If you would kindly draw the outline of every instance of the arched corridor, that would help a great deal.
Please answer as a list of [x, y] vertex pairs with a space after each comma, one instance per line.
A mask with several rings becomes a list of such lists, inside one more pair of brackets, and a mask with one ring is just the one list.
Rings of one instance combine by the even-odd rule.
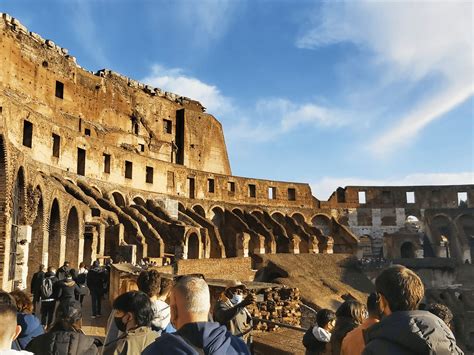
[[51, 208], [49, 222], [48, 251], [48, 266], [60, 267], [60, 260], [61, 238], [60, 210], [58, 201], [54, 198]]
[[72, 207], [70, 211], [69, 211], [66, 228], [66, 249], [65, 260], [70, 261], [72, 268], [77, 268], [79, 263], [78, 259], [79, 253], [79, 240], [80, 236], [79, 225], [79, 218], [77, 210], [75, 207]]

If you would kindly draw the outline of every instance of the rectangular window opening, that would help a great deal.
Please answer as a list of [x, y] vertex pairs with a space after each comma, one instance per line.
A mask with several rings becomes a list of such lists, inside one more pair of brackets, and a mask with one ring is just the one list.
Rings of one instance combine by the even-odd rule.
[[468, 197], [467, 192], [459, 192], [457, 193], [458, 201], [458, 206], [461, 207], [468, 207]]
[[276, 198], [276, 187], [269, 187], [268, 190], [268, 198], [272, 200], [275, 200]]
[[366, 202], [366, 192], [364, 191], [359, 191], [358, 194], [358, 198], [359, 204], [365, 204]]
[[410, 191], [406, 192], [406, 201], [408, 204], [412, 204], [415, 203], [415, 195], [414, 191]]
[[56, 97], [62, 99], [64, 98], [64, 84], [62, 82], [58, 81], [56, 81], [55, 94]]
[[53, 157], [55, 157], [59, 158], [60, 154], [60, 136], [53, 133], [52, 136], [53, 143], [53, 147], [52, 151]]
[[84, 132], [86, 136], [91, 136], [91, 130], [88, 128], [86, 128]]
[[153, 167], [146, 166], [146, 183], [148, 183], [152, 184], [153, 182], [154, 175], [154, 171]]
[[172, 121], [167, 119], [163, 119], [163, 130], [165, 134], [172, 134]]
[[228, 189], [229, 193], [235, 193], [235, 182], [231, 181], [229, 181], [228, 184]]
[[256, 185], [252, 184], [249, 184], [248, 187], [249, 197], [252, 198], [256, 198]]
[[104, 162], [104, 173], [109, 174], [110, 174], [111, 168], [111, 155], [109, 154], [105, 154], [104, 152], [103, 156]]
[[208, 192], [210, 193], [214, 193], [215, 191], [215, 180], [213, 179], [208, 179]]
[[295, 201], [296, 199], [296, 189], [294, 188], [288, 188], [288, 200], [291, 201]]
[[86, 156], [86, 150], [79, 148], [78, 147], [77, 154], [78, 155], [77, 162], [77, 174], [80, 175], [84, 176], [85, 174]]
[[391, 191], [382, 191], [382, 199], [383, 203], [390, 203], [391, 201]]
[[188, 182], [188, 196], [190, 199], [194, 199], [195, 197], [195, 179], [193, 177], [189, 177], [187, 178]]
[[132, 179], [133, 171], [133, 166], [132, 162], [128, 161], [125, 161], [125, 178], [128, 179]]
[[144, 152], [145, 150], [145, 145], [143, 144], [139, 144], [139, 148], [140, 152]]
[[33, 126], [33, 125], [30, 121], [24, 120], [23, 131], [23, 145], [30, 148], [32, 147]]

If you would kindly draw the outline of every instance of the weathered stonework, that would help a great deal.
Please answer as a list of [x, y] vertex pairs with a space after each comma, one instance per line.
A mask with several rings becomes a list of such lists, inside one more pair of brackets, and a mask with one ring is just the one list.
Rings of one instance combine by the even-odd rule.
[[[400, 248], [400, 243], [384, 242], [384, 238], [398, 238], [396, 233], [405, 228], [407, 216], [416, 216], [423, 227], [423, 249], [429, 244], [435, 256], [443, 256], [443, 249], [459, 261], [471, 258], [473, 247], [472, 237], [474, 186], [412, 187], [340, 187], [326, 202], [313, 197], [309, 184], [237, 177], [232, 175], [221, 124], [199, 102], [154, 88], [106, 69], [94, 73], [84, 70], [66, 50], [28, 30], [16, 19], [4, 13], [0, 20], [0, 210], [0, 287], [10, 289], [16, 284], [23, 287], [39, 263], [58, 266], [68, 259], [74, 267], [80, 262], [109, 257], [133, 261], [146, 257], [153, 258], [160, 264], [179, 259], [199, 259], [237, 257], [269, 253], [348, 253], [367, 256], [390, 252], [386, 248]], [[466, 205], [458, 206], [457, 192], [467, 192]], [[408, 203], [405, 197], [407, 191], [414, 191], [415, 203]], [[359, 191], [366, 191], [366, 204], [358, 203]], [[24, 239], [22, 233], [32, 237]]]

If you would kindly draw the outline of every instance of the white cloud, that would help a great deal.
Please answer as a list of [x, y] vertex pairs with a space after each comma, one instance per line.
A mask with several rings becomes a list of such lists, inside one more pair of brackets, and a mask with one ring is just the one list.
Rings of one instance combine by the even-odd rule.
[[314, 103], [297, 104], [287, 99], [281, 98], [269, 98], [257, 100], [254, 106], [250, 108], [238, 107], [232, 98], [224, 95], [217, 86], [206, 83], [197, 78], [185, 74], [181, 68], [166, 68], [160, 65], [154, 65], [150, 74], [141, 81], [152, 86], [200, 101], [202, 105], [206, 107], [208, 112], [217, 116], [226, 126], [225, 134], [229, 141], [266, 142], [273, 140], [279, 136], [297, 128], [302, 125], [311, 125], [319, 127], [338, 127], [349, 123], [349, 115], [342, 111]]
[[223, 115], [229, 112], [233, 109], [232, 100], [222, 94], [218, 88], [214, 85], [206, 83], [194, 77], [190, 76], [184, 74], [183, 70], [178, 68], [168, 69], [160, 65], [154, 65], [150, 74], [141, 81], [152, 86], [200, 101], [202, 105], [206, 107], [209, 113], [217, 115]]
[[[393, 82], [402, 83], [406, 86], [416, 84], [428, 77], [436, 77], [441, 85], [415, 104], [390, 127], [379, 133], [369, 145], [370, 150], [380, 153], [380, 143], [384, 142], [384, 153], [394, 150], [407, 141], [407, 137], [413, 137], [434, 120], [453, 109], [474, 94], [474, 68], [473, 3], [469, 1], [455, 1], [433, 2], [424, 1], [412, 2], [399, 2], [348, 1], [342, 2], [325, 2], [314, 19], [312, 27], [297, 40], [296, 45], [301, 48], [315, 48], [343, 42], [350, 42], [371, 53], [372, 61], [363, 64], [370, 64], [378, 74], [382, 83]], [[393, 107], [394, 112], [399, 107]]]
[[461, 172], [459, 173], [418, 173], [412, 174], [402, 177], [396, 177], [385, 179], [368, 179], [353, 177], [324, 177], [318, 181], [310, 184], [312, 189], [313, 195], [322, 200], [327, 200], [330, 196], [338, 187], [355, 186], [409, 186], [432, 185], [453, 185], [474, 184], [474, 172]]

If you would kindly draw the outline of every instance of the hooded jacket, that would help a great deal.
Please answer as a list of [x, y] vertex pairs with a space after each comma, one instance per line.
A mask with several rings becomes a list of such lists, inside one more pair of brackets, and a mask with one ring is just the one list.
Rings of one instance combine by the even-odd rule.
[[384, 318], [378, 323], [367, 329], [364, 333], [366, 346], [363, 353], [365, 355], [428, 355], [434, 354], [439, 355], [458, 355], [464, 353], [456, 346], [456, 340], [452, 332], [443, 321], [434, 315], [426, 311], [398, 311]]
[[143, 326], [135, 329], [131, 330], [117, 338], [116, 341], [112, 341], [108, 346], [104, 346], [103, 352], [102, 353], [106, 355], [138, 355], [159, 336], [159, 333], [152, 331], [150, 327]]
[[21, 349], [25, 349], [28, 344], [33, 338], [38, 336], [44, 334], [43, 328], [38, 318], [31, 314], [21, 313], [17, 313], [17, 324], [21, 326], [22, 330], [17, 340], [19, 345], [20, 345]]
[[68, 331], [51, 331], [35, 338], [28, 344], [26, 350], [32, 352], [36, 355], [53, 355], [57, 354], [66, 355], [94, 355], [98, 354], [98, 350], [94, 342], [94, 338], [90, 337], [78, 332]]
[[227, 331], [226, 327], [214, 322], [198, 322], [187, 324], [180, 328], [176, 333], [164, 334], [160, 337], [143, 351], [142, 355], [158, 355], [162, 354], [185, 355], [194, 355], [198, 354], [215, 355], [249, 355], [250, 353], [244, 341]]

